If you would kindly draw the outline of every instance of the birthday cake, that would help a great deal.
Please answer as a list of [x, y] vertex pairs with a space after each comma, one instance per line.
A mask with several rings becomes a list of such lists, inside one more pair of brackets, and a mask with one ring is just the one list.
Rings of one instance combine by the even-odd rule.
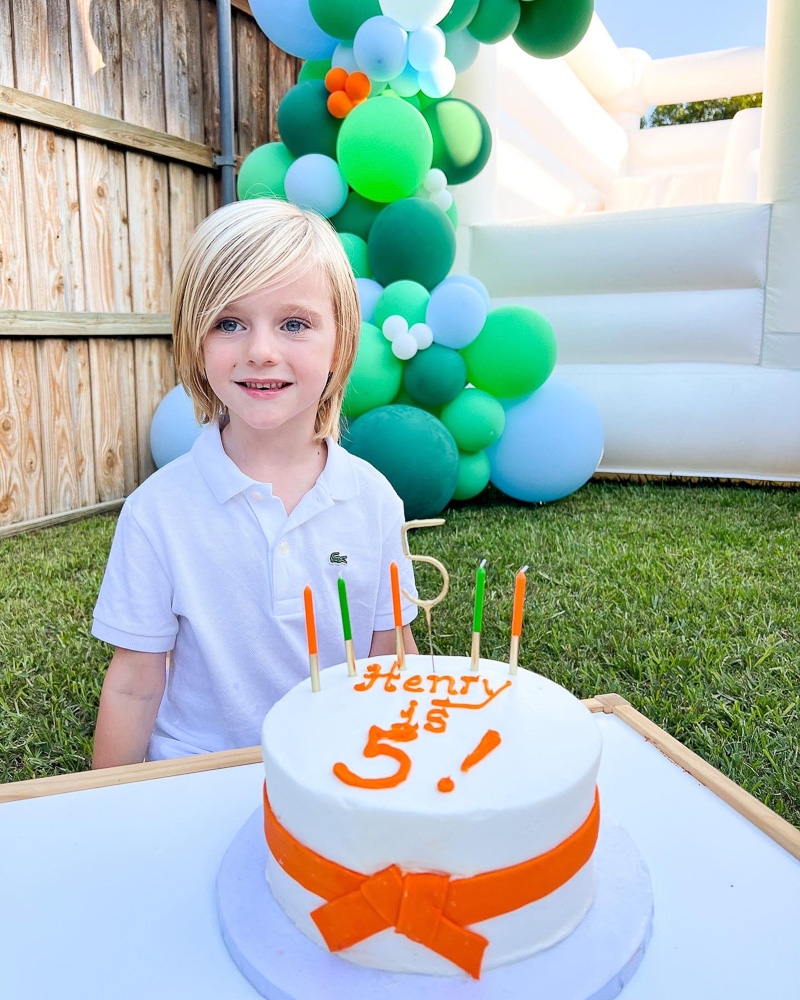
[[562, 687], [525, 669], [511, 675], [508, 664], [480, 659], [477, 672], [466, 657], [430, 657], [409, 654], [401, 671], [392, 655], [358, 661], [354, 678], [343, 665], [322, 671], [320, 692], [312, 692], [310, 679], [299, 684], [270, 710], [263, 725], [264, 823], [267, 846], [266, 876], [273, 896], [296, 926], [321, 947], [359, 965], [399, 972], [479, 977], [482, 971], [523, 959], [560, 941], [575, 929], [592, 905], [594, 885], [592, 858], [600, 819], [595, 783], [602, 749], [599, 728], [587, 709]]

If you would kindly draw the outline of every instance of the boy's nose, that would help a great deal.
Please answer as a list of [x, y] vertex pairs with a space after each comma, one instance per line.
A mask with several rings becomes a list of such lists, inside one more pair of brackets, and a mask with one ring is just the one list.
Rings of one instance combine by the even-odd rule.
[[254, 364], [260, 365], [277, 363], [280, 359], [280, 343], [274, 332], [268, 330], [262, 331], [253, 330], [247, 344], [248, 360]]

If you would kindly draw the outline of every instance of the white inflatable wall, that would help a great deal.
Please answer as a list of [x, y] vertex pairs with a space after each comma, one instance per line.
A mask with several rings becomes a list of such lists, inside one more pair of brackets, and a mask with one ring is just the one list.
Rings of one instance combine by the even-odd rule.
[[[470, 271], [486, 284], [495, 303], [523, 302], [542, 312], [553, 324], [559, 343], [558, 374], [584, 389], [597, 403], [605, 422], [607, 442], [601, 469], [607, 472], [712, 476], [782, 481], [800, 479], [800, 281], [800, 118], [800, 68], [792, 40], [800, 36], [800, 5], [790, 0], [770, 0], [766, 46], [655, 61], [638, 49], [618, 49], [596, 15], [583, 42], [564, 59], [541, 61], [527, 56], [511, 41], [483, 49], [476, 65], [461, 78], [457, 93], [483, 108], [493, 128], [496, 143], [486, 171], [457, 190], [462, 221], [456, 267]], [[762, 91], [764, 108], [741, 111], [733, 120], [641, 130], [638, 121], [648, 106]]]

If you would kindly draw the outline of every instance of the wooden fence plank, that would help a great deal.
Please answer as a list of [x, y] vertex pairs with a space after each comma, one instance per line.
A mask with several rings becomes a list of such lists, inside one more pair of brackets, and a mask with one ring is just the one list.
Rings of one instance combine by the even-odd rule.
[[163, 49], [166, 114], [166, 130], [171, 134], [200, 143], [204, 140], [202, 66], [201, 56], [200, 11], [198, 0], [163, 0], [163, 24], [164, 42]]
[[64, 26], [68, 21], [67, 0], [47, 0], [46, 3], [11, 3], [14, 59], [16, 70], [15, 86], [28, 93], [68, 103], [72, 101], [72, 80], [68, 62], [69, 58], [68, 36], [64, 31]]
[[301, 62], [293, 57], [288, 55], [270, 42], [268, 43], [269, 89], [267, 108], [268, 127], [267, 136], [267, 141], [280, 141], [280, 136], [277, 125], [277, 114], [280, 103], [287, 92], [296, 83]]
[[84, 309], [84, 287], [81, 253], [76, 168], [75, 141], [50, 131], [23, 125], [21, 129], [22, 173], [26, 218], [26, 238], [31, 249], [28, 256], [32, 307], [36, 309]]
[[0, 308], [25, 309], [30, 308], [30, 285], [25, 236], [25, 224], [19, 128], [15, 123], [0, 120]]
[[44, 516], [45, 509], [39, 405], [36, 393], [36, 367], [34, 341], [0, 341], [0, 524]]
[[267, 96], [269, 67], [266, 38], [253, 19], [237, 12], [233, 19], [236, 51], [239, 55], [234, 83], [236, 95], [237, 123], [235, 128], [236, 150], [240, 156], [247, 156], [254, 148], [268, 141], [268, 125]]
[[124, 154], [99, 143], [77, 139], [78, 179], [82, 234], [83, 263], [86, 288], [85, 308], [90, 311], [114, 313], [133, 309], [130, 282], [130, 248], [126, 206], [127, 198]]
[[136, 427], [138, 451], [137, 456], [138, 465], [137, 482], [142, 483], [156, 468], [150, 449], [150, 427], [155, 411], [167, 392], [175, 386], [176, 380], [171, 341], [143, 339], [134, 341], [134, 351], [136, 375]]
[[46, 514], [53, 514], [87, 506], [94, 502], [95, 492], [89, 384], [89, 353], [87, 341], [46, 338], [36, 342], [38, 391], [41, 408], [43, 471]]
[[0, 313], [0, 337], [111, 337], [142, 337], [171, 336], [170, 316], [165, 313], [106, 313], [8, 310]]
[[132, 341], [127, 339], [94, 339], [89, 341], [90, 370], [92, 390], [93, 457], [95, 468], [97, 498], [100, 502], [128, 495], [136, 486], [137, 451], [136, 436], [134, 363]]
[[168, 312], [170, 301], [170, 226], [168, 200], [168, 174], [166, 165], [151, 158], [134, 153], [126, 154], [132, 297], [133, 310], [137, 312]]
[[100, 3], [89, 0], [70, 0], [70, 24], [71, 58], [73, 82], [73, 103], [78, 108], [119, 119], [123, 118], [119, 7], [118, 0], [104, 0]]
[[120, 6], [123, 106], [125, 120], [156, 130], [165, 131], [166, 121], [163, 74], [162, 35], [162, 9], [161, 0], [121, 0]]
[[170, 250], [172, 264], [171, 275], [174, 282], [176, 272], [190, 235], [193, 230], [207, 214], [207, 195], [205, 179], [202, 175], [188, 167], [177, 164], [169, 164], [169, 173]]
[[212, 0], [200, 0], [202, 73], [203, 89], [204, 143], [214, 149], [220, 149], [219, 89], [218, 34], [216, 3]]
[[0, 0], [0, 86], [15, 86], [13, 51], [11, 0]]

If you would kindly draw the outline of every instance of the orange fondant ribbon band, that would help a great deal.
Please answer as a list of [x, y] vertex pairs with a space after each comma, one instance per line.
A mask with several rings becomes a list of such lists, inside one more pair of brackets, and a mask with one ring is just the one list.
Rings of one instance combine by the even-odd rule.
[[277, 863], [300, 885], [328, 901], [310, 914], [331, 952], [345, 949], [389, 927], [432, 950], [478, 979], [488, 939], [468, 929], [468, 925], [507, 913], [549, 895], [574, 876], [590, 859], [597, 840], [600, 814], [598, 790], [588, 817], [576, 831], [550, 851], [513, 866], [455, 880], [441, 873], [404, 873], [394, 864], [370, 876], [358, 873], [321, 856], [298, 842], [277, 820], [271, 808], [264, 783], [264, 826], [268, 846]]

